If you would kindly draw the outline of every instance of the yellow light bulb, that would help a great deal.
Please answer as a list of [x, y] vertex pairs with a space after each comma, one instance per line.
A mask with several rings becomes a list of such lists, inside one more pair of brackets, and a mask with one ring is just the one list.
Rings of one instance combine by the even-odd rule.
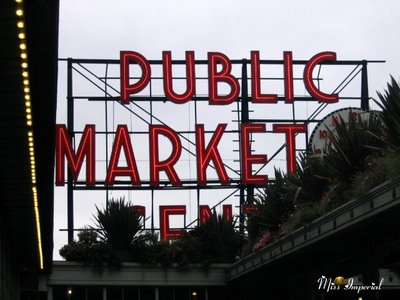
[[24, 22], [22, 21], [18, 21], [17, 23], [17, 27], [20, 28], [24, 28]]
[[22, 32], [18, 34], [19, 39], [25, 39], [26, 35], [25, 37], [25, 33]]
[[18, 16], [23, 16], [23, 10], [21, 9], [17, 9], [16, 14]]

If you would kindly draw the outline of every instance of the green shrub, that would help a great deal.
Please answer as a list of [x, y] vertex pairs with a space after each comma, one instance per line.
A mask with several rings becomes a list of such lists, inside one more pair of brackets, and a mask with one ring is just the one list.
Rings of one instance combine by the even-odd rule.
[[350, 198], [357, 198], [365, 195], [369, 191], [373, 188], [381, 184], [390, 179], [400, 176], [400, 157], [398, 152], [392, 151], [388, 151], [381, 156], [379, 156], [370, 158], [367, 162], [367, 167], [366, 171], [357, 173], [354, 177], [348, 191]]
[[120, 261], [117, 259], [115, 254], [111, 246], [99, 240], [97, 232], [85, 228], [78, 233], [78, 241], [75, 241], [70, 244], [64, 246], [59, 250], [60, 255], [68, 261], [80, 262], [97, 266], [101, 266], [106, 265], [115, 267], [120, 265]]

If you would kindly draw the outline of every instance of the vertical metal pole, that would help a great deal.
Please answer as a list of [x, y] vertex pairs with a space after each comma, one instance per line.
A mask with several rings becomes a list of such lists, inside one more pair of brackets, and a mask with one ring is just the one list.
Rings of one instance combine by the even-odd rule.
[[[200, 189], [198, 188], [196, 189], [197, 205], [197, 226], [200, 226]], [[195, 125], [198, 124], [198, 118], [197, 116], [198, 112], [197, 99], [195, 99], [194, 104], [194, 123]], [[191, 163], [190, 161], [189, 164]]]
[[[67, 64], [67, 122], [69, 134], [74, 144], [75, 137], [74, 134], [74, 110], [73, 87], [73, 77], [72, 60], [73, 59], [69, 58]], [[73, 183], [72, 172], [68, 169], [67, 190], [67, 216], [68, 238], [68, 244], [72, 244], [74, 237], [74, 218]]]
[[53, 300], [53, 288], [52, 286], [48, 286], [47, 289], [47, 300]]
[[242, 81], [241, 100], [242, 98], [241, 107], [241, 123], [249, 123], [249, 105], [248, 101], [249, 101], [248, 97], [247, 68], [247, 64], [246, 59], [243, 59], [242, 66]]
[[[248, 81], [247, 70], [247, 60], [243, 58], [242, 65], [242, 79], [241, 102], [241, 123], [249, 123], [249, 105], [248, 88], [248, 84], [247, 79]], [[253, 193], [253, 187], [249, 185], [244, 186], [243, 183], [240, 187], [240, 199], [239, 228], [241, 233], [245, 232], [244, 231], [244, 215], [242, 211], [242, 206], [246, 201], [246, 195], [245, 190], [247, 190], [247, 196], [252, 195]], [[240, 141], [240, 153], [242, 152], [241, 145]], [[242, 175], [243, 170], [241, 170]], [[239, 136], [239, 140], [241, 140], [240, 138]]]
[[367, 62], [366, 60], [363, 60], [362, 64], [361, 83], [361, 108], [362, 110], [369, 111], [369, 100], [368, 81]]
[[[155, 231], [154, 218], [154, 204], [155, 206], [154, 199], [154, 190], [152, 187], [151, 192], [151, 230], [154, 236]], [[153, 124], [153, 103], [154, 102], [150, 101], [150, 124]], [[151, 79], [149, 83], [150, 85], [150, 98], [152, 98], [152, 83]], [[160, 225], [159, 227], [161, 227]]]
[[159, 290], [157, 286], [155, 289], [155, 300], [159, 300]]
[[[106, 64], [105, 77], [104, 83], [105, 85], [104, 91], [105, 91], [104, 97], [105, 95], [105, 102], [104, 100], [105, 106], [105, 153], [106, 157], [105, 162], [105, 169], [107, 170], [109, 158], [108, 157], [108, 137], [109, 133], [108, 126], [108, 103], [107, 99], [108, 95], [108, 85], [107, 81], [108, 77], [108, 64]], [[106, 186], [106, 207], [108, 207], [109, 203], [109, 189], [107, 184]]]
[[102, 296], [103, 300], [107, 300], [107, 288], [105, 287], [103, 287], [103, 298]]
[[151, 189], [151, 231], [154, 235], [155, 230], [154, 223], [154, 189]]
[[198, 187], [196, 190], [197, 194], [196, 192], [197, 200], [197, 226], [200, 226], [200, 190]]

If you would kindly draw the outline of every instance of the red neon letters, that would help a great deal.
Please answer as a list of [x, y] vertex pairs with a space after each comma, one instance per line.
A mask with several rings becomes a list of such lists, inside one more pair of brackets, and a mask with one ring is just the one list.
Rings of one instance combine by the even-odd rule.
[[[140, 179], [134, 155], [132, 146], [130, 140], [129, 133], [128, 129], [126, 125], [118, 125], [115, 139], [114, 144], [112, 151], [108, 170], [106, 180], [105, 179], [106, 185], [113, 186], [116, 176], [126, 176], [130, 177], [133, 185], [140, 185]], [[121, 150], [123, 150], [126, 158], [127, 166], [118, 166]]]
[[288, 51], [284, 51], [284, 75], [285, 81], [284, 79], [285, 101], [287, 103], [292, 103], [294, 100], [294, 96], [293, 75], [293, 65], [292, 52]]
[[[159, 207], [160, 229], [160, 240], [165, 241], [177, 238], [181, 236], [184, 230], [178, 229], [171, 229], [170, 224], [169, 216], [174, 215], [182, 215], [185, 220], [186, 214], [186, 205], [168, 205]], [[200, 225], [203, 224], [211, 218], [212, 212], [211, 208], [207, 205], [200, 205], [198, 208]], [[256, 205], [246, 204], [241, 206], [242, 214], [249, 214], [258, 212], [258, 207]], [[232, 219], [232, 205], [228, 204], [223, 205], [223, 215], [224, 219], [228, 221]]]
[[[77, 180], [84, 160], [86, 157], [86, 185], [95, 185], [95, 125], [86, 125], [75, 154], [67, 129], [65, 125], [57, 125], [56, 166], [56, 185], [65, 185], [65, 159], [66, 159], [75, 183]], [[150, 171], [150, 179], [149, 184], [154, 187], [160, 185], [160, 172], [164, 170], [169, 182], [174, 186], [181, 186], [182, 184], [178, 174], [174, 167], [180, 159], [182, 148], [180, 137], [174, 130], [165, 125], [149, 125], [149, 147], [150, 157], [149, 161]], [[219, 124], [213, 133], [207, 144], [206, 142], [204, 124], [197, 124], [195, 128], [197, 172], [197, 181], [199, 185], [206, 185], [208, 181], [207, 176], [207, 170], [212, 162], [220, 183], [226, 185], [231, 182], [218, 147], [228, 124]], [[117, 177], [124, 181], [127, 177], [132, 185], [142, 185], [127, 125], [118, 125], [104, 184], [108, 186], [113, 186]], [[241, 154], [240, 160], [242, 169], [241, 178], [242, 184], [265, 184], [268, 180], [268, 175], [253, 174], [252, 166], [256, 164], [267, 164], [267, 154], [252, 154], [250, 135], [257, 133], [261, 134], [266, 133], [266, 124], [242, 123], [241, 127], [240, 140]], [[286, 134], [287, 164], [288, 172], [295, 172], [295, 134], [307, 132], [307, 124], [273, 124], [273, 132]], [[166, 160], [160, 160], [159, 139], [163, 135], [171, 144], [171, 152]], [[125, 162], [120, 162], [121, 153], [125, 154]]]
[[[150, 65], [146, 58], [139, 53], [131, 51], [121, 51], [120, 56], [120, 74], [121, 96], [121, 103], [125, 104], [129, 104], [129, 95], [137, 93], [143, 90], [146, 86], [150, 80], [151, 74], [151, 70]], [[134, 84], [129, 84], [130, 78], [129, 66], [131, 61], [136, 62], [140, 67], [142, 71], [142, 75], [138, 82]]]
[[242, 179], [243, 183], [250, 184], [260, 184], [267, 183], [268, 179], [267, 175], [252, 175], [252, 164], [263, 164], [267, 163], [267, 156], [258, 154], [258, 155], [251, 155], [250, 138], [250, 133], [265, 132], [266, 128], [265, 124], [241, 124], [241, 144], [242, 148], [241, 151]]
[[[56, 185], [65, 185], [65, 161], [67, 161], [74, 182], [77, 182], [84, 160], [86, 159], [86, 185], [91, 186], [96, 185], [95, 158], [95, 125], [89, 125], [85, 127], [77, 150], [73, 149], [71, 138], [65, 125], [57, 125]], [[150, 151], [148, 185], [153, 186], [160, 186], [160, 172], [164, 172], [172, 186], [183, 185], [175, 168], [181, 156], [182, 146], [179, 134], [167, 126], [163, 125], [149, 125], [149, 147]], [[215, 170], [220, 183], [224, 185], [229, 184], [231, 180], [218, 148], [228, 124], [219, 124], [206, 143], [204, 124], [195, 124], [197, 175], [198, 185], [205, 185], [208, 181], [207, 174], [211, 165]], [[240, 85], [238, 80], [232, 73], [232, 63], [226, 55], [216, 52], [209, 52], [207, 61], [208, 73], [208, 79], [209, 105], [227, 105], [237, 100], [240, 93]], [[104, 183], [109, 186], [113, 186], [118, 176], [134, 185], [142, 185], [131, 141], [130, 134], [126, 125], [118, 125]], [[145, 89], [151, 79], [151, 67], [149, 62], [142, 54], [132, 51], [120, 51], [120, 72], [121, 102], [125, 104], [129, 103], [131, 95], [140, 93]], [[253, 164], [267, 164], [267, 154], [252, 154], [250, 135], [257, 133], [261, 134], [266, 133], [266, 124], [241, 123], [240, 146], [241, 180], [243, 184], [265, 184], [268, 180], [267, 175], [253, 173]], [[196, 94], [195, 56], [194, 51], [187, 51], [185, 62], [178, 62], [185, 65], [186, 71], [186, 90], [180, 94], [174, 90], [174, 82], [172, 56], [170, 51], [164, 51], [162, 55], [163, 75], [163, 85], [166, 98], [175, 103], [180, 104], [187, 103]], [[311, 97], [319, 101], [330, 103], [338, 102], [339, 94], [328, 94], [323, 92], [314, 84], [313, 71], [318, 64], [336, 61], [336, 52], [322, 52], [312, 57], [305, 65], [303, 76], [304, 84]], [[261, 87], [262, 79], [260, 74], [262, 62], [258, 51], [251, 51], [251, 100], [255, 103], [274, 103], [278, 101], [278, 94], [263, 94]], [[295, 134], [307, 132], [307, 126], [303, 124], [274, 124], [273, 132], [286, 134], [287, 164], [288, 172], [295, 172]], [[292, 52], [286, 51], [283, 56], [284, 99], [287, 104], [295, 102], [293, 78], [293, 61]], [[164, 160], [160, 159], [159, 143], [160, 135], [170, 142], [172, 149], [170, 155]], [[131, 76], [130, 67], [134, 64], [140, 67], [140, 75]], [[121, 152], [125, 158], [125, 162], [120, 162]], [[131, 83], [133, 77], [139, 79]]]
[[[228, 57], [221, 53], [210, 52], [212, 53], [208, 53], [209, 90], [209, 103], [213, 105], [230, 104], [236, 100], [239, 94], [240, 90], [239, 82], [231, 73], [231, 64]], [[224, 82], [230, 86], [230, 92], [226, 95], [222, 96], [218, 94], [218, 82]], [[222, 69], [219, 73], [217, 70], [217, 64], [222, 64]]]
[[[208, 65], [208, 90], [209, 104], [214, 105], [228, 105], [236, 101], [240, 93], [240, 85], [238, 80], [232, 73], [232, 64], [229, 58], [225, 54], [211, 51], [208, 55], [207, 67]], [[151, 78], [151, 69], [150, 64], [144, 56], [134, 51], [121, 51], [120, 56], [120, 82], [121, 104], [128, 104], [130, 100], [130, 95], [139, 93], [145, 89]], [[175, 92], [173, 86], [174, 79], [172, 68], [172, 56], [170, 51], [163, 51], [162, 55], [163, 75], [163, 84], [165, 97], [174, 103], [181, 104], [187, 103], [196, 93], [195, 56], [194, 51], [187, 51], [185, 64], [186, 68], [186, 91], [180, 94]], [[326, 62], [336, 61], [336, 53], [332, 52], [322, 52], [312, 57], [305, 66], [303, 77], [304, 84], [311, 97], [319, 101], [329, 103], [333, 103], [338, 101], [338, 94], [328, 94], [320, 91], [314, 83], [312, 75], [313, 71], [317, 65]], [[252, 94], [251, 98], [253, 103], [275, 103], [279, 100], [277, 94], [261, 94], [261, 81], [260, 68], [261, 64], [259, 51], [251, 51], [251, 88]], [[286, 103], [291, 103], [295, 100], [293, 78], [293, 61], [292, 52], [286, 50], [283, 54], [284, 95]], [[130, 84], [130, 63], [136, 63], [141, 68], [141, 73], [137, 82]], [[228, 91], [224, 93], [219, 93], [223, 86], [228, 87]]]
[[86, 155], [86, 184], [92, 187], [95, 183], [95, 125], [86, 125], [76, 154], [74, 153], [70, 136], [65, 125], [56, 125], [56, 186], [63, 186], [65, 183], [65, 165], [64, 158], [66, 156], [74, 182], [78, 181], [78, 176], [83, 163], [83, 160]]
[[312, 57], [307, 64], [304, 70], [304, 80], [305, 86], [307, 90], [314, 98], [323, 102], [330, 103], [334, 103], [338, 101], [338, 94], [328, 94], [324, 93], [317, 88], [313, 82], [312, 73], [316, 65], [324, 61], [336, 61], [336, 53], [332, 52], [322, 52]]
[[[65, 185], [65, 163], [67, 163], [73, 183], [78, 183], [79, 174], [86, 160], [86, 173], [85, 184], [89, 186], [99, 185], [112, 186], [119, 183], [151, 187], [157, 187], [161, 184], [179, 186], [187, 183], [179, 177], [178, 168], [182, 152], [181, 134], [166, 125], [153, 124], [149, 126], [148, 139], [149, 155], [149, 174], [145, 174], [142, 180], [137, 164], [131, 139], [134, 134], [128, 130], [128, 126], [120, 123], [117, 127], [110, 157], [103, 181], [96, 181], [95, 125], [86, 125], [78, 141], [72, 139], [65, 125], [56, 125], [56, 185]], [[171, 51], [162, 51], [162, 78], [151, 78], [151, 64], [142, 54], [132, 51], [120, 51], [120, 96], [122, 105], [134, 100], [132, 95], [137, 95], [144, 91], [152, 79], [162, 81], [165, 99], [177, 104], [186, 104], [196, 95], [196, 80], [205, 79], [196, 77], [195, 51], [185, 51], [185, 61], [173, 62]], [[220, 185], [229, 185], [239, 173], [234, 169], [225, 165], [220, 150], [227, 124], [218, 124], [213, 132], [206, 137], [205, 124], [196, 124], [194, 129], [196, 149], [197, 185], [205, 185], [210, 181], [207, 176], [213, 166]], [[229, 105], [239, 100], [241, 87], [232, 67], [232, 62], [224, 53], [210, 52], [207, 57], [201, 64], [207, 68], [208, 80], [208, 100], [210, 105]], [[290, 104], [296, 100], [295, 94], [293, 65], [300, 63], [293, 60], [292, 52], [288, 51], [283, 52], [283, 61], [273, 62], [283, 65], [283, 98], [276, 93], [263, 93], [262, 85], [266, 81], [261, 74], [261, 66], [267, 62], [261, 60], [259, 51], [250, 51], [250, 61], [243, 59], [244, 67], [250, 67], [251, 94], [249, 98], [253, 103], [265, 103], [272, 104], [282, 100]], [[252, 136], [256, 134], [262, 138], [266, 138], [267, 131], [266, 124], [258, 124], [242, 119], [240, 126], [240, 185], [262, 185], [268, 183], [268, 176], [253, 170], [255, 165], [265, 165], [268, 161], [266, 154], [254, 154], [252, 147]], [[313, 73], [318, 64], [336, 62], [336, 52], [323, 52], [315, 55], [307, 63], [299, 62], [305, 65], [303, 75], [304, 86], [313, 100], [329, 103], [336, 103], [340, 95], [324, 93], [314, 82]], [[285, 134], [286, 146], [287, 168], [288, 173], [296, 171], [296, 133], [307, 133], [307, 124], [273, 124], [272, 132]], [[186, 220], [186, 205], [168, 205], [160, 207], [160, 232], [162, 241], [180, 237], [183, 231], [170, 227], [170, 215], [181, 215]], [[211, 217], [211, 208], [207, 205], [200, 205], [198, 210], [200, 225]], [[164, 159], [159, 147], [162, 138], [171, 144], [171, 150]], [[257, 212], [258, 206], [250, 204], [240, 206], [244, 215]], [[232, 220], [232, 205], [223, 205], [223, 217]], [[176, 78], [176, 64], [184, 65], [186, 78]], [[133, 206], [133, 210], [145, 219], [146, 210], [144, 206]], [[185, 88], [182, 90], [177, 80], [185, 80]]]
[[193, 96], [195, 92], [195, 68], [194, 51], [186, 51], [186, 83], [187, 87], [186, 91], [182, 94], [178, 94], [174, 92], [173, 87], [172, 65], [171, 58], [171, 51], [163, 51], [163, 81], [165, 94], [167, 98], [173, 102], [178, 104], [185, 103], [190, 100]]
[[[204, 224], [205, 222], [211, 218], [212, 213], [211, 208], [207, 205], [200, 205], [199, 208], [199, 218], [200, 224]], [[231, 220], [232, 218], [232, 205], [223, 205], [223, 217], [227, 220]]]
[[261, 94], [260, 70], [260, 64], [259, 51], [251, 51], [251, 63], [252, 85], [252, 101], [256, 103], [274, 103], [278, 102], [278, 96], [275, 94]]
[[[163, 125], [150, 125], [150, 138], [149, 136], [150, 144], [150, 181], [152, 186], [158, 186], [159, 182], [159, 172], [163, 170], [167, 175], [169, 179], [174, 186], [178, 186], [182, 184], [181, 183], [177, 173], [173, 167], [180, 157], [182, 148], [180, 139], [175, 131], [168, 127]], [[168, 159], [161, 162], [159, 160], [159, 148], [158, 137], [160, 134], [168, 138], [172, 145], [172, 149], [171, 154]]]
[[292, 173], [296, 171], [295, 150], [296, 149], [295, 144], [295, 137], [297, 133], [303, 132], [303, 133], [307, 132], [307, 125], [305, 124], [274, 124], [273, 127], [273, 131], [279, 133], [284, 133], [286, 136], [286, 149], [287, 165], [287, 169], [289, 173]]
[[200, 185], [205, 185], [207, 181], [206, 170], [211, 160], [212, 160], [217, 173], [220, 179], [221, 183], [226, 184], [229, 182], [229, 179], [222, 160], [217, 148], [219, 142], [227, 125], [228, 124], [219, 124], [209, 143], [207, 147], [205, 147], [204, 126], [203, 124], [197, 124], [196, 127], [196, 138], [197, 160], [197, 171], [198, 181]]
[[182, 230], [180, 229], [171, 229], [170, 227], [169, 216], [172, 215], [185, 215], [186, 213], [186, 206], [184, 205], [170, 205], [166, 206], [160, 206], [159, 211], [160, 209], [160, 236], [161, 240], [166, 240], [173, 239], [178, 237], [182, 234]]

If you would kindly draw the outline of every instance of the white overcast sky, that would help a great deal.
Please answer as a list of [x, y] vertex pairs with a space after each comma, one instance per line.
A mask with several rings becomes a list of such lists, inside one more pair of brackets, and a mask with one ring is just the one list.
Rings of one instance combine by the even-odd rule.
[[195, 50], [197, 58], [204, 59], [209, 51], [223, 52], [232, 58], [248, 58], [250, 50], [259, 50], [262, 58], [280, 59], [284, 50], [293, 51], [294, 59], [307, 59], [318, 52], [327, 50], [337, 52], [338, 59], [383, 59], [387, 61], [386, 65], [372, 66], [370, 72], [371, 90], [381, 89], [391, 74], [398, 77], [400, 61], [398, 36], [400, 31], [398, 15], [400, 2], [395, 0], [306, 0], [302, 1], [290, 0], [270, 1], [250, 0], [246, 1], [226, 0], [222, 1], [208, 0], [197, 1], [179, 0], [159, 1], [105, 0], [61, 0], [60, 9], [60, 17], [59, 56], [79, 58], [118, 58], [120, 49], [136, 50], [149, 59], [160, 59], [162, 50], [172, 50], [174, 55], [183, 58], [184, 50]]
[[[392, 74], [398, 80], [400, 72], [400, 60], [399, 49], [400, 23], [399, 18], [400, 0], [285, 0], [273, 1], [249, 0], [245, 1], [229, 0], [203, 0], [199, 1], [181, 0], [148, 0], [144, 1], [124, 0], [60, 0], [59, 58], [101, 58], [118, 59], [120, 50], [131, 50], [139, 52], [149, 59], [161, 59], [162, 50], [172, 50], [173, 59], [183, 59], [185, 50], [195, 50], [196, 59], [206, 59], [208, 52], [215, 51], [224, 53], [232, 59], [249, 58], [251, 50], [259, 50], [262, 59], [282, 59], [282, 51], [293, 51], [293, 59], [307, 59], [322, 51], [335, 51], [339, 60], [386, 60], [385, 64], [369, 64], [369, 78], [370, 96], [376, 97], [376, 90], [382, 91]], [[55, 212], [55, 259], [59, 258], [58, 250], [66, 241], [66, 233], [60, 233], [59, 228], [66, 228], [66, 202], [60, 195], [65, 191], [56, 187]], [[59, 74], [59, 103], [65, 99], [65, 74]], [[65, 111], [60, 103], [58, 114], [58, 122], [65, 123]], [[64, 72], [65, 68], [60, 67], [60, 72]], [[93, 212], [93, 203], [89, 210]]]

